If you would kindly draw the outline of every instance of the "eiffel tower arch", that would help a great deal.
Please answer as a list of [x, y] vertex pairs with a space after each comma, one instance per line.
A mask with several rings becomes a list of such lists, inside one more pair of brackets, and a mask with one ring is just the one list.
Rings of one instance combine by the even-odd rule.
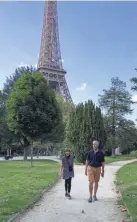
[[60, 94], [65, 98], [63, 99], [68, 100], [72, 101], [72, 100], [66, 80], [65, 76], [66, 72], [63, 68], [61, 56], [59, 38], [58, 23], [57, 2], [56, 0], [49, 1], [47, 0], [45, 2], [44, 10], [44, 14], [43, 27], [41, 41], [40, 51], [38, 63], [37, 68], [38, 70], [47, 80], [52, 89], [57, 90], [55, 91]]

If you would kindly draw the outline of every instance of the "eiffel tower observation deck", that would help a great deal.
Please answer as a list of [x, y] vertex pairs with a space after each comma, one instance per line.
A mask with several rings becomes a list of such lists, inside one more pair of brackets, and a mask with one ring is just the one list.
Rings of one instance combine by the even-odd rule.
[[37, 67], [39, 72], [46, 78], [48, 82], [52, 89], [56, 90], [55, 91], [63, 96], [65, 100], [68, 100], [72, 101], [72, 100], [68, 87], [65, 77], [66, 72], [63, 68], [61, 56], [59, 39], [58, 20], [57, 5], [57, 1], [55, 0], [50, 1], [46, 0], [45, 2], [44, 11], [43, 29], [42, 31], [41, 44], [39, 58]]

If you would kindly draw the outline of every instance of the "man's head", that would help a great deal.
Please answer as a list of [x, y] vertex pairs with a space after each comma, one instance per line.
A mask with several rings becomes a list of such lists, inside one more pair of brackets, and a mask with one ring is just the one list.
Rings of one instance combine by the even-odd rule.
[[65, 155], [68, 156], [70, 156], [71, 151], [69, 150], [71, 149], [66, 149], [65, 151]]
[[93, 150], [96, 151], [99, 149], [99, 141], [95, 141], [97, 140], [93, 141]]

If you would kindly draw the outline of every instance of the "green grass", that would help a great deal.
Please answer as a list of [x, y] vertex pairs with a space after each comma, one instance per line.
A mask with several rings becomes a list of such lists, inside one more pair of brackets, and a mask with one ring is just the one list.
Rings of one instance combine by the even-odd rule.
[[41, 161], [34, 161], [34, 166], [36, 167], [30, 168], [30, 164], [29, 161], [1, 161], [0, 164], [0, 222], [7, 222], [10, 217], [11, 219], [11, 217], [22, 209], [28, 206], [40, 193], [42, 191], [50, 184], [52, 184], [56, 179], [58, 175], [59, 169], [59, 164], [53, 161], [43, 160]]
[[[135, 159], [133, 157], [126, 155], [120, 155], [122, 156], [117, 156], [113, 157], [109, 156], [111, 157], [106, 156], [108, 157], [105, 157], [105, 163], [108, 163], [106, 164], [119, 161], [130, 160]], [[75, 164], [78, 165], [82, 165], [82, 163], [80, 163], [76, 160], [75, 159]]]
[[118, 171], [117, 176], [117, 183], [120, 189], [122, 196], [122, 201], [123, 205], [127, 208], [128, 212], [128, 214], [132, 217], [132, 221], [135, 222], [137, 222], [137, 162], [133, 162], [135, 163], [131, 163], [124, 166]]
[[126, 155], [119, 155], [121, 156], [109, 157], [105, 157], [105, 161], [106, 163], [110, 163], [120, 161], [129, 160], [133, 159], [133, 157]]

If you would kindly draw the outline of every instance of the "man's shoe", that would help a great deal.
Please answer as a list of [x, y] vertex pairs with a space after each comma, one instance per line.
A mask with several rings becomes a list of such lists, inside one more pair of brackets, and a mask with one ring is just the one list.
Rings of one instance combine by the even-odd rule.
[[93, 196], [94, 201], [97, 201], [98, 200], [96, 196]]
[[92, 198], [91, 196], [88, 200], [89, 204], [90, 203], [92, 202]]
[[68, 197], [68, 193], [66, 191], [65, 196]]

